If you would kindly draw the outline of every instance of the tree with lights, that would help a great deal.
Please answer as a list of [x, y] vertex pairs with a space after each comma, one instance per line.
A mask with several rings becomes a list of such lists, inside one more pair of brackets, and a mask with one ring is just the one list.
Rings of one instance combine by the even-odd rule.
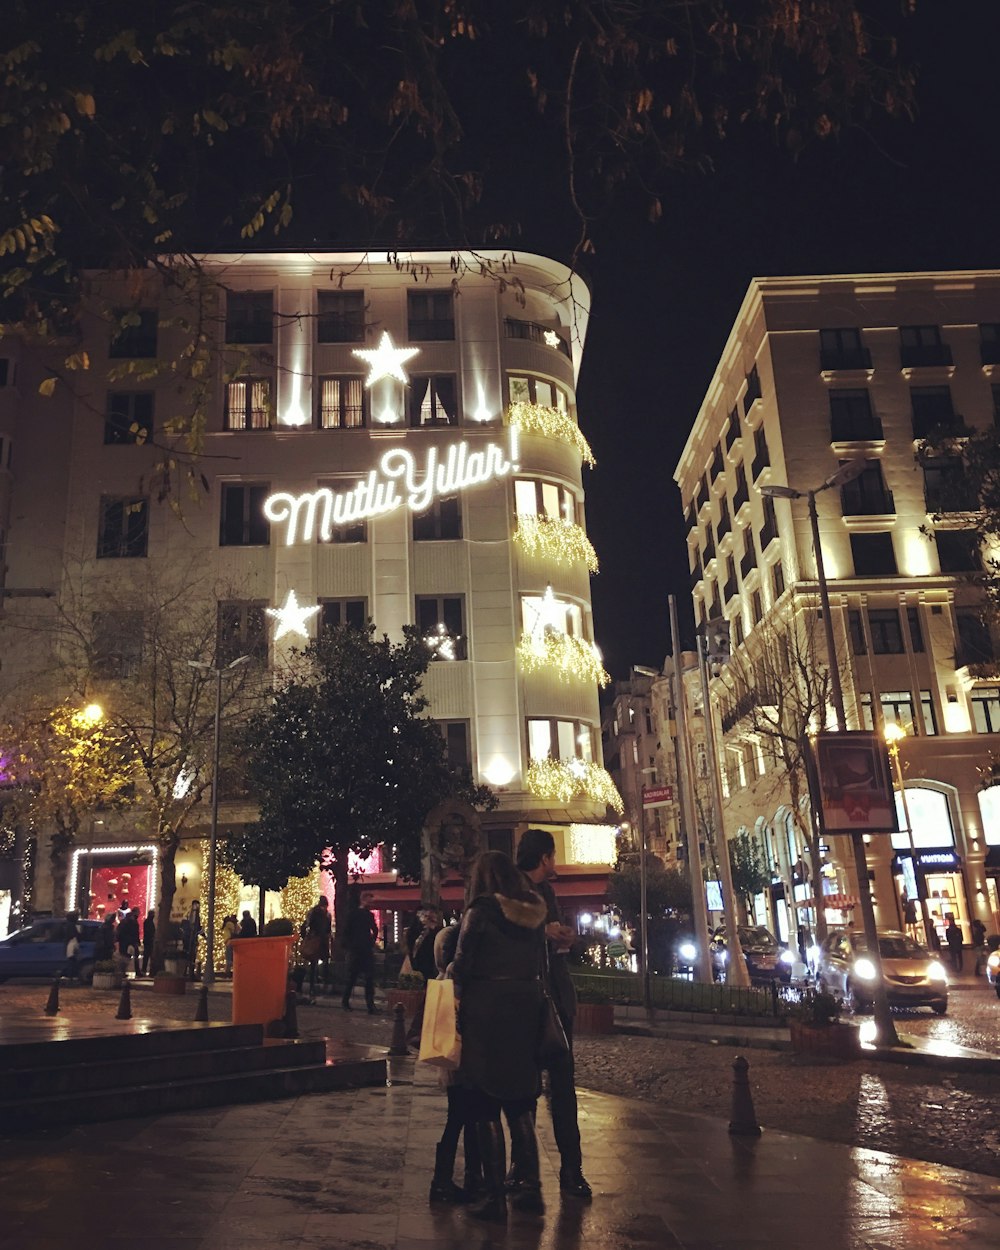
[[289, 878], [306, 876], [319, 861], [335, 880], [335, 915], [342, 920], [350, 881], [349, 855], [367, 858], [378, 845], [392, 846], [396, 865], [403, 877], [419, 877], [422, 827], [429, 810], [456, 793], [481, 809], [496, 804], [491, 791], [452, 771], [446, 762], [443, 738], [434, 722], [422, 715], [428, 703], [420, 688], [433, 652], [411, 627], [398, 644], [376, 636], [371, 624], [365, 628], [345, 626], [326, 631], [301, 653], [300, 661], [267, 704], [251, 716], [241, 737], [245, 774], [253, 797], [259, 803], [259, 821], [226, 843], [226, 859], [244, 879], [273, 890], [283, 887]]

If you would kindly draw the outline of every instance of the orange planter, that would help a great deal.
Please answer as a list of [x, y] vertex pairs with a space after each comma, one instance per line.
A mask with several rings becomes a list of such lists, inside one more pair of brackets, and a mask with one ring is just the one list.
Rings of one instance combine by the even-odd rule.
[[266, 1024], [284, 1018], [289, 974], [290, 953], [296, 939], [294, 935], [273, 937], [257, 937], [231, 940], [230, 948], [233, 953], [233, 975], [232, 1020], [234, 1024]]

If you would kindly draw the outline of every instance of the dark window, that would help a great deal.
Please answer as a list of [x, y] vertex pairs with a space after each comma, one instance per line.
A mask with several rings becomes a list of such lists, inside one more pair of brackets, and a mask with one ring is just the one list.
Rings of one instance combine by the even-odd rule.
[[699, 490], [697, 498], [697, 502], [699, 509], [708, 503], [710, 499], [710, 488], [706, 473], [703, 477], [700, 483]]
[[782, 563], [779, 561], [774, 564], [772, 571], [773, 596], [775, 601], [782, 595], [785, 589], [785, 582]]
[[97, 558], [122, 558], [145, 557], [147, 553], [148, 529], [148, 500], [144, 497], [131, 497], [127, 498], [102, 496], [100, 506]]
[[335, 429], [361, 428], [366, 425], [366, 413], [368, 394], [361, 376], [326, 376], [318, 379], [319, 406], [318, 422], [321, 429]]
[[245, 376], [227, 383], [225, 401], [225, 429], [232, 431], [266, 430], [270, 428], [271, 410], [271, 382], [270, 378]]
[[459, 497], [438, 498], [425, 511], [413, 514], [412, 531], [414, 541], [429, 541], [462, 539], [462, 529], [461, 501]]
[[869, 627], [872, 643], [873, 654], [901, 654], [905, 651], [898, 609], [870, 609], [868, 614], [869, 618]]
[[884, 691], [880, 693], [879, 700], [884, 723], [898, 725], [909, 734], [915, 733], [915, 712], [913, 695], [910, 690], [904, 691]]
[[721, 542], [722, 538], [731, 531], [731, 519], [728, 504], [725, 498], [720, 500], [720, 519], [717, 526], [717, 538]]
[[408, 401], [411, 427], [421, 427], [431, 425], [458, 425], [456, 394], [456, 378], [452, 375], [412, 377]]
[[441, 734], [445, 745], [445, 758], [447, 766], [451, 772], [460, 772], [468, 770], [471, 766], [470, 743], [470, 727], [468, 721], [452, 721], [436, 720], [432, 722]]
[[93, 619], [93, 665], [95, 675], [102, 678], [119, 679], [133, 677], [138, 670], [142, 658], [143, 638], [143, 613], [138, 611], [94, 612]]
[[867, 648], [861, 612], [853, 609], [848, 611], [848, 624], [853, 654], [858, 655], [867, 655]]
[[713, 457], [711, 469], [711, 475], [713, 480], [724, 472], [724, 458], [721, 445], [717, 445]]
[[938, 429], [950, 430], [954, 428], [958, 422], [953, 407], [950, 386], [914, 387], [910, 389], [912, 412], [912, 426], [914, 438], [927, 438]]
[[865, 389], [832, 390], [829, 394], [829, 401], [831, 421], [831, 441], [839, 442], [880, 440], [883, 436], [881, 422], [872, 412], [869, 392]]
[[762, 496], [762, 502], [764, 521], [759, 533], [759, 545], [761, 552], [765, 551], [769, 544], [778, 537], [778, 532], [773, 500], [767, 496]]
[[431, 646], [434, 660], [459, 660], [467, 658], [467, 644], [464, 625], [464, 602], [461, 596], [419, 596], [416, 600], [416, 623], [421, 635]]
[[104, 432], [104, 444], [109, 445], [135, 444], [146, 441], [152, 433], [154, 396], [152, 392], [109, 392], [107, 398], [106, 418]]
[[571, 353], [568, 341], [552, 327], [533, 322], [507, 317], [504, 323], [505, 337], [533, 342], [554, 348], [568, 357]]
[[739, 646], [743, 644], [745, 638], [742, 613], [737, 613], [734, 618], [733, 625], [734, 646]]
[[969, 510], [969, 491], [962, 459], [958, 457], [936, 457], [923, 463], [925, 505], [929, 513], [942, 513]]
[[952, 356], [950, 348], [942, 342], [940, 326], [909, 326], [900, 328], [901, 358], [901, 368], [935, 366], [947, 366], [952, 364]]
[[455, 339], [453, 299], [451, 291], [432, 291], [428, 292], [408, 292], [407, 299], [409, 339], [419, 341], [432, 341], [451, 340]]
[[754, 431], [754, 456], [751, 468], [753, 480], [756, 481], [763, 469], [770, 465], [769, 450], [763, 426]]
[[754, 625], [760, 624], [763, 614], [763, 607], [761, 595], [759, 591], [753, 591], [751, 598], [751, 612]]
[[268, 291], [229, 292], [226, 302], [226, 342], [232, 344], [271, 344], [273, 340], [273, 293]]
[[994, 425], [1000, 426], [1000, 386], [996, 385], [992, 385], [991, 389], [993, 405], [993, 413]]
[[760, 399], [762, 394], [759, 373], [756, 363], [747, 375], [746, 379], [747, 385], [747, 390], [743, 400], [744, 414], [748, 413], [755, 400]]
[[897, 568], [891, 533], [887, 532], [877, 533], [851, 533], [850, 540], [856, 576], [893, 575], [897, 573]]
[[261, 665], [266, 665], [268, 656], [265, 608], [263, 604], [243, 601], [223, 601], [218, 604], [216, 660], [217, 667], [227, 664], [246, 654]]
[[957, 644], [956, 649], [956, 664], [960, 667], [971, 664], [991, 663], [995, 657], [993, 642], [988, 624], [978, 610], [960, 609], [956, 613]]
[[0, 357], [0, 388], [13, 384], [14, 367], [12, 361], [7, 358]]
[[725, 438], [726, 449], [730, 450], [741, 435], [741, 428], [738, 410], [735, 406], [729, 414]]
[[726, 557], [726, 580], [723, 592], [723, 598], [726, 603], [738, 593], [738, 587], [736, 575], [735, 562], [731, 555]]
[[343, 626], [360, 629], [365, 628], [367, 623], [367, 607], [365, 599], [335, 599], [321, 601], [320, 633]]
[[735, 468], [735, 488], [733, 498], [733, 505], [734, 511], [738, 512], [741, 507], [748, 502], [749, 498], [745, 466], [741, 461]]
[[910, 637], [911, 650], [915, 653], [922, 653], [925, 649], [919, 611], [917, 607], [908, 607], [906, 611]]
[[317, 293], [317, 343], [351, 343], [364, 341], [364, 293], [360, 291], [325, 291]]
[[965, 573], [978, 572], [982, 570], [979, 535], [973, 530], [939, 530], [935, 533], [941, 570], [942, 573]]
[[270, 492], [269, 484], [247, 484], [223, 483], [221, 496], [220, 546], [267, 546], [270, 538], [269, 524], [263, 512], [264, 500]]
[[856, 328], [820, 329], [821, 369], [826, 370], [871, 368], [871, 353], [863, 346], [860, 331]]
[[115, 321], [109, 346], [109, 357], [117, 359], [132, 359], [155, 358], [157, 354], [158, 315], [156, 310], [129, 310], [119, 309], [115, 311]]
[[980, 325], [980, 340], [981, 362], [984, 365], [1000, 364], [1000, 324], [993, 323]]
[[977, 733], [1000, 733], [1000, 689], [993, 687], [981, 687], [972, 689], [971, 702], [974, 724]]
[[845, 516], [890, 514], [895, 512], [894, 501], [891, 493], [886, 487], [883, 480], [881, 464], [878, 460], [867, 460], [865, 469], [855, 478], [843, 485], [841, 489], [841, 499], [842, 511]]
[[751, 570], [756, 567], [757, 563], [756, 551], [753, 538], [752, 529], [749, 526], [743, 533], [743, 540], [744, 550], [740, 565], [741, 576], [745, 579]]
[[331, 524], [329, 539], [324, 540], [321, 534], [317, 532], [317, 541], [336, 545], [341, 544], [353, 544], [364, 543], [368, 541], [367, 520], [357, 521], [339, 524]]

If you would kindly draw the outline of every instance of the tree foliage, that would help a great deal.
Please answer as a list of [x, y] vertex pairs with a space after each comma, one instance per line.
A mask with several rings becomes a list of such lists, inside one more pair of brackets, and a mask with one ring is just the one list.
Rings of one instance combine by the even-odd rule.
[[[667, 868], [659, 857], [646, 851], [647, 901], [648, 916], [658, 917], [667, 912], [686, 912], [690, 910], [692, 900], [690, 879], [686, 873], [676, 868]], [[638, 855], [619, 860], [608, 879], [607, 895], [609, 901], [627, 923], [638, 925], [641, 913], [641, 867]]]
[[755, 896], [768, 888], [771, 883], [771, 874], [757, 839], [744, 830], [728, 841], [734, 892], [744, 900], [747, 906], [751, 905]]

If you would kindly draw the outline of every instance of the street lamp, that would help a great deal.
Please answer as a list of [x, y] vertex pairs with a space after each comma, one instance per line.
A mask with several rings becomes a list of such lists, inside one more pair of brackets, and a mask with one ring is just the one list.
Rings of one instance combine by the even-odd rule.
[[214, 718], [214, 734], [210, 836], [209, 841], [207, 943], [206, 964], [202, 982], [209, 985], [215, 981], [215, 962], [214, 951], [216, 895], [216, 863], [218, 820], [218, 777], [219, 773], [222, 701], [222, 681], [224, 677], [233, 675], [234, 671], [251, 660], [250, 655], [241, 655], [222, 668], [217, 668], [206, 662], [193, 660], [188, 661], [189, 666], [215, 678], [216, 684]]
[[931, 922], [928, 910], [925, 883], [921, 874], [918, 870], [917, 855], [912, 825], [904, 783], [900, 759], [900, 744], [907, 735], [905, 729], [897, 723], [890, 723], [885, 725], [883, 733], [890, 755], [901, 800], [911, 854], [916, 892], [920, 908], [926, 944], [929, 949], [933, 949], [931, 938]]
[[[826, 490], [842, 486], [859, 476], [867, 465], [861, 458], [844, 463], [818, 487], [805, 491], [799, 491], [787, 485], [771, 484], [760, 487], [760, 492], [764, 497], [792, 500], [806, 498], [815, 553], [817, 579], [822, 611], [833, 702], [839, 732], [846, 731], [846, 718], [818, 520], [816, 495]], [[876, 976], [873, 997], [873, 1011], [879, 1038], [887, 1045], [899, 1044], [886, 993], [873, 906], [870, 891], [866, 853], [863, 834], [853, 829], [850, 834], [858, 889], [858, 896], [870, 959], [875, 966]], [[819, 893], [820, 883], [817, 883], [817, 909], [821, 904]]]

